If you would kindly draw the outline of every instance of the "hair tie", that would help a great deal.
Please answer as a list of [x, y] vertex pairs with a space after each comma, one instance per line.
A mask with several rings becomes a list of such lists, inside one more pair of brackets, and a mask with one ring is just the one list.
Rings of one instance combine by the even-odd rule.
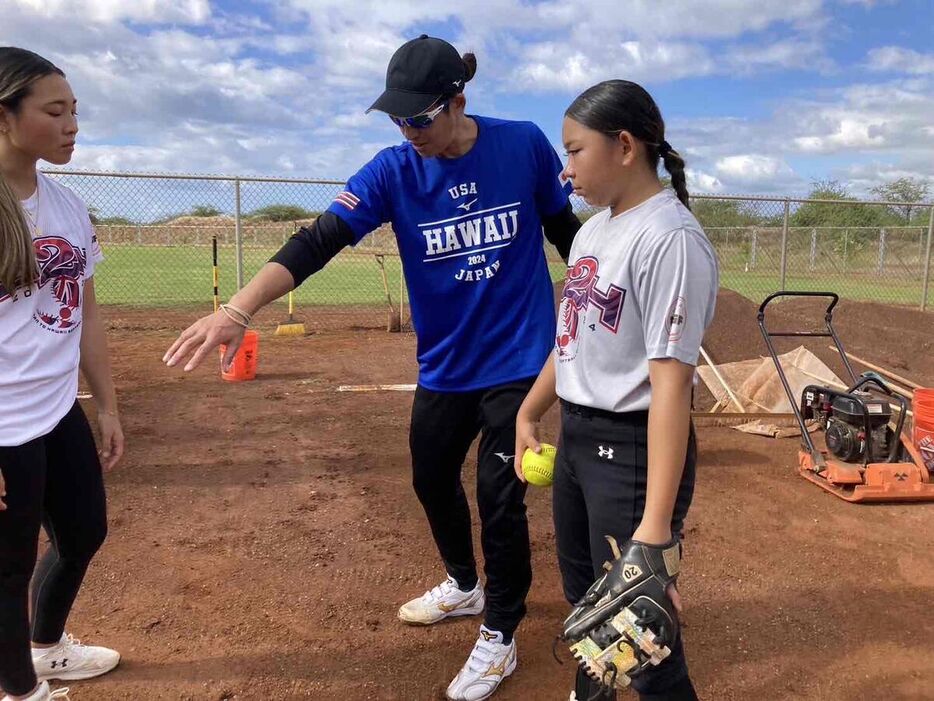
[[663, 140], [658, 144], [657, 149], [659, 155], [663, 156], [668, 153], [674, 150], [671, 146], [666, 140]]

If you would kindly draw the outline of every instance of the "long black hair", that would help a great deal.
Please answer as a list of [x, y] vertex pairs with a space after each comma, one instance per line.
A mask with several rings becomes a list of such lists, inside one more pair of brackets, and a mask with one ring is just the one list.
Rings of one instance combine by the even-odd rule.
[[29, 95], [33, 83], [38, 80], [48, 75], [55, 74], [65, 77], [64, 72], [48, 60], [31, 51], [15, 47], [0, 47], [0, 104], [7, 110], [16, 113], [23, 98]]
[[[7, 182], [0, 176], [0, 294], [4, 289], [10, 294], [20, 287], [27, 287], [34, 283], [38, 276], [31, 234], [25, 221], [19, 201], [9, 187]], [[50, 74], [65, 75], [62, 71], [49, 61], [30, 51], [14, 47], [0, 47], [0, 104], [6, 112], [14, 114], [18, 113], [22, 100], [29, 95], [34, 82]]]
[[685, 175], [685, 161], [665, 140], [665, 124], [658, 106], [648, 92], [641, 86], [631, 81], [619, 80], [609, 80], [594, 85], [577, 97], [564, 114], [586, 127], [602, 133], [611, 138], [617, 137], [624, 130], [646, 144], [650, 165], [656, 170], [660, 158], [671, 177], [671, 183], [679, 199], [686, 207], [690, 207]]

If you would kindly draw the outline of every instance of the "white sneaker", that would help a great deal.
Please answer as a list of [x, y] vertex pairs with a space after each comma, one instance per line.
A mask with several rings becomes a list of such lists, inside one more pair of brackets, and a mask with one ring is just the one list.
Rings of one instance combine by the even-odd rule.
[[450, 616], [459, 616], [474, 615], [482, 612], [485, 605], [485, 596], [479, 581], [470, 592], [461, 591], [453, 578], [448, 577], [446, 581], [428, 591], [422, 596], [412, 600], [400, 607], [397, 617], [404, 623], [416, 625], [430, 625]]
[[36, 673], [40, 681], [53, 679], [62, 680], [84, 680], [102, 675], [112, 670], [119, 664], [120, 655], [117, 651], [106, 648], [83, 645], [80, 641], [66, 634], [56, 646], [44, 649], [32, 648], [32, 658]]
[[[68, 692], [69, 688], [61, 688], [51, 692], [48, 682], [43, 681], [32, 695], [27, 697], [22, 701], [50, 701], [54, 700], [65, 701], [69, 701]], [[12, 701], [10, 696], [5, 695], [1, 701]]]
[[467, 661], [447, 689], [446, 694], [451, 701], [481, 701], [492, 696], [502, 681], [513, 672], [516, 666], [517, 658], [515, 638], [509, 645], [504, 645], [502, 633], [480, 626], [480, 635]]

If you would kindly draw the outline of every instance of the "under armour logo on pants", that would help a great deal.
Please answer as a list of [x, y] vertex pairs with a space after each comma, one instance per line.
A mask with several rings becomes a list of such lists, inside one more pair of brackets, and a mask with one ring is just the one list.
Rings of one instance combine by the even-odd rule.
[[599, 446], [598, 457], [605, 458], [608, 460], [613, 460], [614, 449], [611, 447], [605, 449], [603, 445]]

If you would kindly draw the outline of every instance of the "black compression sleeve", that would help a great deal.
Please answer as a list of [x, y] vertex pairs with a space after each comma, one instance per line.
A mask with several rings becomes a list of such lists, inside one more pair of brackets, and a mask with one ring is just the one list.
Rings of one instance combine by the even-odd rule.
[[582, 225], [580, 221], [574, 213], [570, 201], [563, 209], [554, 214], [547, 217], [543, 217], [542, 222], [546, 239], [555, 246], [561, 256], [566, 262], [570, 253], [571, 245], [576, 234]]
[[312, 223], [310, 227], [303, 227], [291, 237], [270, 260], [286, 267], [293, 276], [295, 288], [299, 286], [308, 277], [322, 268], [345, 247], [353, 243], [354, 235], [348, 224], [333, 212], [325, 212]]

